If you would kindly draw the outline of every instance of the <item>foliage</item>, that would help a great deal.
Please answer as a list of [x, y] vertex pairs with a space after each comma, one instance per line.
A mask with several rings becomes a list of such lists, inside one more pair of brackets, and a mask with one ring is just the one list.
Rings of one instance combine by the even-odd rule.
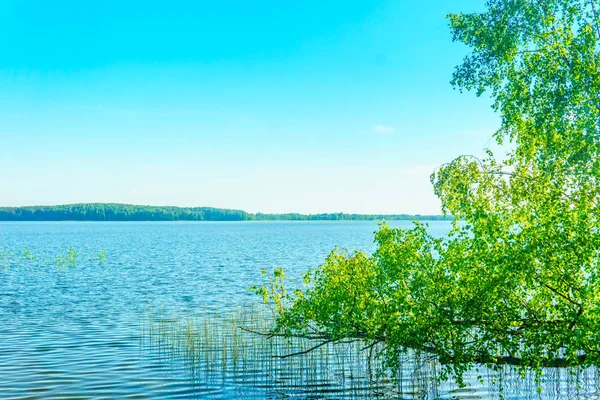
[[[600, 227], [598, 203], [600, 191], [600, 91], [599, 20], [595, 3], [587, 0], [489, 0], [483, 13], [449, 15], [453, 37], [473, 49], [453, 75], [456, 87], [490, 95], [502, 123], [494, 138], [500, 143], [511, 143], [507, 156], [497, 160], [489, 150], [484, 160], [464, 155], [441, 167], [431, 178], [436, 193], [442, 201], [444, 212], [455, 216], [453, 231], [440, 240], [429, 235], [425, 226], [417, 223], [413, 230], [392, 229], [383, 223], [376, 235], [377, 251], [372, 255], [334, 251], [319, 268], [309, 273], [310, 283], [300, 294], [286, 294], [287, 305], [279, 314], [277, 331], [292, 335], [316, 335], [335, 340], [353, 337], [363, 338], [369, 344], [384, 342], [387, 350], [384, 354], [389, 367], [397, 366], [398, 354], [409, 348], [434, 355], [461, 383], [462, 373], [476, 364], [495, 366], [508, 364], [540, 371], [544, 367], [583, 367], [600, 364]], [[271, 301], [279, 294], [270, 292]]]
[[332, 214], [313, 214], [309, 215], [293, 213], [281, 214], [265, 214], [261, 213], [253, 214], [245, 211], [204, 207], [195, 207], [191, 208], [167, 206], [147, 206], [120, 204], [89, 203], [91, 204], [80, 204], [49, 206], [10, 207], [0, 207], [0, 221], [140, 221], [227, 221], [264, 220], [405, 220], [423, 219], [430, 220], [449, 219], [443, 216], [435, 215], [408, 215], [404, 214], [392, 215], [377, 214], [373, 215], [336, 213]]

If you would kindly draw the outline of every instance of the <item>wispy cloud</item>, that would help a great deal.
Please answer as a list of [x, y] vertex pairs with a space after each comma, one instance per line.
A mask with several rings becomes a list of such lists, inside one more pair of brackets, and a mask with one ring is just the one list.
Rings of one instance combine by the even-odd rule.
[[392, 133], [394, 130], [394, 128], [388, 126], [382, 125], [377, 125], [373, 128], [375, 132], [380, 133]]

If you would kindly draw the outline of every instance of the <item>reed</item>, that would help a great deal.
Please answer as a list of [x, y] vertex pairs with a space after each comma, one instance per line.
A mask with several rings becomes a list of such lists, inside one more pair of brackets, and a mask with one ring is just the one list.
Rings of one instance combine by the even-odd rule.
[[107, 251], [95, 252], [91, 250], [86, 254], [85, 252], [80, 253], [72, 246], [67, 249], [62, 249], [58, 251], [53, 255], [49, 254], [48, 250], [43, 250], [40, 255], [35, 254], [34, 252], [27, 248], [23, 250], [14, 252], [0, 249], [0, 265], [2, 270], [7, 271], [13, 269], [27, 269], [28, 267], [43, 268], [53, 266], [59, 271], [63, 272], [81, 265], [90, 266], [105, 264], [107, 257]]
[[[287, 396], [317, 396], [339, 398], [406, 397], [419, 398], [432, 391], [435, 365], [420, 359], [417, 354], [405, 355], [407, 361], [404, 365], [411, 368], [410, 373], [406, 371], [390, 372], [372, 355], [382, 350], [379, 345], [373, 346], [370, 352], [366, 351], [364, 343], [355, 341], [324, 345], [308, 352], [316, 344], [310, 339], [262, 335], [253, 332], [270, 332], [274, 322], [264, 308], [257, 306], [219, 314], [208, 312], [182, 318], [175, 318], [162, 310], [147, 313], [142, 324], [142, 342], [169, 361], [182, 362], [194, 381], [201, 385], [211, 385], [217, 380], [241, 387], [247, 392], [265, 395], [269, 393], [283, 393]], [[297, 353], [305, 353], [291, 357], [287, 356]]]
[[[551, 369], [545, 370], [542, 379], [532, 374], [523, 376], [511, 366], [496, 369], [480, 368], [467, 373], [468, 388], [461, 388], [439, 379], [442, 367], [426, 355], [409, 350], [399, 355], [401, 367], [395, 371], [389, 371], [375, 355], [382, 350], [380, 344], [366, 350], [363, 342], [357, 341], [327, 344], [310, 351], [316, 344], [313, 340], [256, 334], [252, 332], [269, 332], [275, 323], [263, 307], [257, 306], [219, 313], [202, 311], [196, 315], [177, 318], [165, 311], [149, 312], [142, 318], [141, 340], [145, 348], [156, 352], [164, 360], [183, 367], [196, 384], [207, 386], [218, 384], [235, 386], [247, 396], [265, 397], [274, 396], [362, 399], [367, 398], [393, 398], [414, 399], [447, 397], [456, 398], [469, 398], [477, 391], [484, 391], [494, 398], [508, 398], [526, 393], [534, 394], [534, 398], [578, 398], [600, 394], [598, 370], [591, 368], [582, 373]], [[544, 395], [538, 397], [539, 386]], [[293, 357], [287, 355], [303, 353]]]

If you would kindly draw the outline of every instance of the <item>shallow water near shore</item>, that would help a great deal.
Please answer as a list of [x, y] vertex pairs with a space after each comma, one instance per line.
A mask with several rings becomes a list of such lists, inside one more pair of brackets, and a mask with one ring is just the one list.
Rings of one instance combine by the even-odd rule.
[[[437, 386], [431, 382], [438, 370], [434, 362], [406, 355], [398, 385], [391, 383], [389, 376], [378, 374], [378, 365], [369, 365], [359, 342], [321, 348], [307, 357], [276, 358], [310, 344], [270, 340], [235, 329], [241, 325], [255, 326], [257, 319], [249, 319], [255, 311], [243, 312], [260, 301], [247, 287], [261, 283], [260, 269], [284, 267], [292, 285], [306, 269], [317, 266], [334, 247], [374, 251], [373, 232], [378, 228], [375, 221], [279, 222], [247, 222], [75, 223], [0, 223], [0, 398], [270, 398], [497, 398], [501, 393], [507, 398], [539, 399], [533, 378], [521, 379], [509, 370], [499, 373], [483, 371], [487, 379], [483, 385], [474, 378], [483, 372], [469, 373], [470, 388], [460, 389], [449, 383]], [[600, 387], [595, 370], [576, 377], [565, 371], [547, 370], [543, 380], [541, 398], [600, 398]], [[442, 235], [450, 229], [449, 221], [431, 221], [428, 226], [433, 235]], [[410, 221], [392, 222], [392, 226], [411, 226]], [[76, 251], [72, 266], [68, 254]]]

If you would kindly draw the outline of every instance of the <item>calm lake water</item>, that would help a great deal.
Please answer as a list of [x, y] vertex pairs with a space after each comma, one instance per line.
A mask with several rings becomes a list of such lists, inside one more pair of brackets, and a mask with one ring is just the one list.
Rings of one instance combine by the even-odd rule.
[[[218, 352], [220, 372], [216, 374], [207, 354], [202, 362], [206, 369], [200, 374], [190, 362], [190, 352], [178, 351], [178, 347], [146, 337], [145, 328], [150, 313], [188, 319], [217, 312], [222, 315], [259, 302], [257, 297], [249, 293], [248, 286], [262, 283], [260, 270], [283, 266], [292, 280], [308, 269], [317, 266], [335, 246], [374, 251], [373, 236], [378, 224], [370, 221], [341, 222], [268, 222], [52, 223], [0, 223], [0, 398], [328, 398], [356, 397], [443, 398], [494, 398], [502, 389], [506, 398], [539, 398], [532, 383], [509, 377], [499, 387], [479, 384], [472, 378], [472, 388], [462, 391], [447, 383], [433, 390], [424, 389], [423, 382], [409, 374], [416, 367], [407, 362], [405, 385], [402, 390], [386, 391], [377, 384], [369, 387], [352, 365], [360, 360], [347, 360], [326, 350], [312, 357], [325, 357], [328, 361], [293, 361], [266, 365], [259, 360], [246, 364], [250, 357], [261, 358], [246, 347], [241, 353]], [[549, 370], [543, 393], [544, 398], [599, 398], [595, 371], [587, 372], [578, 389], [569, 374]], [[429, 222], [432, 234], [442, 235], [450, 229], [449, 222]], [[213, 340], [243, 342], [235, 332]], [[77, 252], [76, 267], [69, 266], [68, 255], [70, 247]], [[393, 222], [392, 226], [410, 226], [410, 222]], [[206, 326], [197, 332], [208, 332]]]

